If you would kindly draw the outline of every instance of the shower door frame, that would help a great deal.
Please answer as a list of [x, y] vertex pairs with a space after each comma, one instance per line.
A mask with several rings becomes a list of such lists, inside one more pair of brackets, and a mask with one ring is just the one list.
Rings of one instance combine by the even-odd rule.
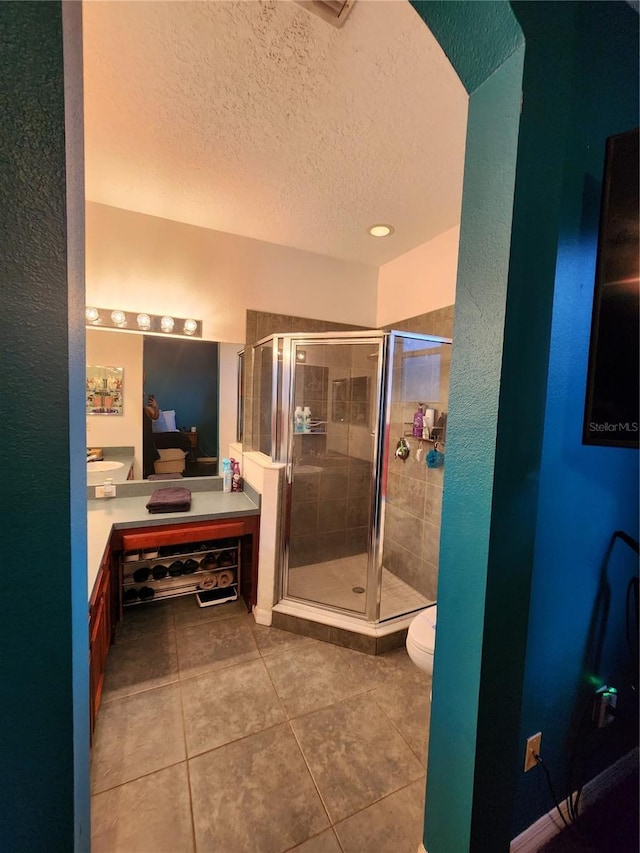
[[[277, 596], [279, 601], [292, 601], [366, 622], [376, 622], [380, 606], [381, 584], [381, 574], [375, 569], [380, 529], [378, 518], [379, 503], [376, 486], [379, 481], [382, 399], [385, 385], [385, 353], [388, 337], [388, 332], [374, 330], [350, 332], [284, 333], [273, 335], [274, 343], [274, 380], [277, 380], [277, 370], [281, 369], [281, 383], [274, 382], [274, 392], [272, 402], [272, 412], [276, 412], [277, 425], [272, 434], [272, 459], [285, 464], [285, 494], [283, 504], [283, 529]], [[287, 590], [289, 563], [289, 547], [294, 467], [293, 456], [293, 423], [295, 388], [294, 376], [296, 364], [294, 356], [297, 347], [331, 344], [360, 344], [378, 347], [378, 360], [375, 384], [375, 408], [374, 428], [371, 434], [373, 440], [369, 516], [367, 543], [366, 597], [364, 613], [291, 595]], [[278, 384], [282, 389], [280, 400], [276, 400]], [[280, 369], [278, 355], [281, 351]], [[255, 345], [267, 342], [263, 340]]]
[[[277, 600], [300, 603], [319, 610], [348, 616], [349, 618], [375, 625], [405, 617], [423, 608], [419, 607], [381, 620], [383, 543], [386, 502], [386, 484], [384, 473], [389, 456], [393, 371], [397, 339], [404, 339], [452, 345], [452, 338], [394, 330], [365, 330], [351, 332], [287, 333], [274, 333], [255, 343], [254, 347], [264, 346], [269, 340], [273, 342], [271, 421], [271, 460], [285, 464], [285, 477], [279, 571], [276, 584]], [[377, 398], [372, 461], [369, 524], [367, 542], [367, 579], [365, 608], [363, 613], [291, 595], [286, 591], [289, 567], [289, 547], [293, 474], [293, 421], [295, 392], [294, 375], [295, 363], [293, 356], [296, 346], [311, 346], [317, 343], [360, 343], [379, 346], [379, 353], [376, 382]]]

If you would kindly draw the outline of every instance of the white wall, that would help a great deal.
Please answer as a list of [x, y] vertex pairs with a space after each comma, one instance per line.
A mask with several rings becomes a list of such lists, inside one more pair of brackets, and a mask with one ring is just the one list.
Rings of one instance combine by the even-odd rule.
[[235, 343], [221, 343], [219, 351], [219, 455], [218, 470], [221, 470], [221, 458], [227, 456], [229, 445], [236, 442], [237, 430], [237, 400], [238, 378], [238, 352], [243, 348], [243, 344]]
[[101, 448], [112, 446], [133, 446], [135, 455], [134, 476], [137, 480], [142, 477], [141, 463], [142, 459], [142, 358], [143, 336], [138, 334], [87, 329], [86, 342], [86, 364], [91, 365], [114, 366], [123, 368], [124, 399], [122, 416], [112, 416], [92, 415], [86, 417], [87, 427], [87, 446]]
[[277, 245], [88, 202], [86, 209], [86, 304], [186, 317], [192, 316], [203, 320], [203, 337], [208, 340], [230, 342], [245, 341], [245, 311], [249, 309], [371, 326], [375, 324], [378, 269]]
[[376, 326], [381, 327], [405, 318], [412, 317], [451, 305], [455, 302], [455, 295], [460, 229], [457, 225], [411, 251], [380, 267], [378, 279]]

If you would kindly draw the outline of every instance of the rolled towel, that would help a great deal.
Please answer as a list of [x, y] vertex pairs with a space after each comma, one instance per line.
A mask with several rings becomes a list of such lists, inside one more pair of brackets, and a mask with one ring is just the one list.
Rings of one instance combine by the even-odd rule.
[[217, 585], [222, 588], [225, 588], [229, 586], [233, 583], [234, 577], [233, 572], [228, 570], [225, 570], [218, 572]]
[[207, 575], [200, 579], [199, 583], [199, 587], [204, 590], [210, 590], [217, 586], [218, 581], [215, 574]]
[[135, 582], [140, 583], [145, 582], [149, 578], [150, 574], [150, 570], [146, 567], [142, 567], [133, 572], [133, 578]]
[[184, 563], [180, 560], [176, 560], [170, 564], [169, 569], [169, 576], [176, 577], [182, 575], [184, 570]]
[[189, 510], [191, 506], [191, 494], [190, 490], [182, 487], [169, 487], [155, 490], [150, 497], [146, 507], [150, 513], [180, 512]]

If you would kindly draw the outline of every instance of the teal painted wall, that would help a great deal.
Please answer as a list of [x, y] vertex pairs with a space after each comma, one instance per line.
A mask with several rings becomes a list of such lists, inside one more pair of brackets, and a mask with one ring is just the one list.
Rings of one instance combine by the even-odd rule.
[[[496, 672], [504, 676], [501, 688], [519, 697], [526, 635], [526, 597], [518, 600], [508, 627], [501, 618], [486, 618], [485, 610], [501, 597], [505, 578], [502, 562], [492, 550], [492, 520], [496, 515], [494, 485], [500, 443], [495, 442], [499, 423], [513, 422], [521, 393], [506, 401], [501, 392], [507, 311], [507, 286], [524, 45], [519, 27], [507, 3], [416, 3], [416, 8], [436, 36], [470, 94], [455, 316], [438, 592], [438, 628], [434, 669], [424, 842], [430, 853], [458, 853], [478, 849], [498, 851], [508, 844], [513, 783], [498, 772], [477, 787], [478, 757], [490, 742], [501, 747], [493, 762], [509, 762], [515, 752], [519, 720], [519, 703], [498, 703], [485, 686], [495, 681]], [[477, 811], [483, 814], [497, 802], [507, 803], [481, 834], [473, 822]], [[532, 543], [531, 520], [517, 518], [506, 508], [512, 524], [525, 528], [524, 539]], [[525, 478], [522, 459], [510, 458], [510, 471], [517, 482]], [[502, 630], [512, 630], [509, 644], [492, 643]], [[528, 593], [527, 577], [520, 582]]]
[[[3, 317], [2, 354], [2, 506], [0, 626], [1, 723], [0, 728], [0, 849], [8, 851], [81, 851], [89, 848], [87, 607], [84, 427], [82, 414], [84, 349], [83, 322], [83, 184], [81, 87], [75, 90], [74, 117], [65, 133], [62, 3], [0, 3], [0, 123], [2, 146], [0, 229], [2, 236], [0, 267]], [[81, 65], [81, 41], [66, 46], [68, 71]], [[80, 4], [70, 4], [71, 28], [79, 32]], [[65, 144], [76, 166], [65, 169]], [[74, 233], [67, 242], [67, 223], [73, 223]]]
[[[615, 663], [621, 648], [620, 595], [634, 562], [617, 544], [610, 566], [611, 608], [602, 653], [594, 650], [596, 602], [608, 588], [601, 567], [611, 532], [620, 525], [637, 536], [637, 452], [581, 448], [580, 439], [592, 297], [598, 196], [593, 184], [600, 179], [605, 136], [637, 124], [637, 16], [625, 3], [513, 3], [517, 19], [501, 3], [415, 3], [470, 92], [469, 118], [454, 340], [438, 598], [439, 617], [434, 674], [424, 844], [430, 853], [509, 850], [509, 839], [552, 807], [539, 774], [522, 775], [525, 736], [543, 728], [543, 751], [558, 776], [566, 770], [566, 742], [576, 716], [584, 674], [598, 658], [601, 679], [625, 678]], [[520, 23], [525, 36], [522, 122], [517, 147], [516, 192], [509, 192], [520, 115], [513, 109], [522, 61]], [[600, 766], [605, 766], [629, 746], [623, 734], [601, 749]], [[513, 234], [505, 238], [513, 200]]]
[[[523, 3], [512, 4], [527, 39], [525, 66], [525, 107], [522, 120], [514, 228], [512, 279], [520, 278], [526, 288], [554, 289], [540, 481], [520, 736], [522, 750], [527, 736], [542, 730], [542, 755], [562, 796], [570, 767], [569, 754], [594, 690], [592, 679], [619, 687], [622, 718], [601, 733], [586, 729], [585, 746], [577, 758], [588, 767], [582, 781], [588, 780], [637, 743], [637, 704], [630, 694], [631, 662], [625, 639], [625, 590], [629, 578], [637, 569], [637, 557], [619, 541], [606, 561], [611, 534], [620, 527], [638, 539], [638, 452], [630, 449], [585, 447], [581, 442], [605, 137], [638, 126], [638, 14], [625, 3]], [[514, 836], [553, 807], [542, 773], [534, 770], [525, 776], [519, 772], [513, 826]]]

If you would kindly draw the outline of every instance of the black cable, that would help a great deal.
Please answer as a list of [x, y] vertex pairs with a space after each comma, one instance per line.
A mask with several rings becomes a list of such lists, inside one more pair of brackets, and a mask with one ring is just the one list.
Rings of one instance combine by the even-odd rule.
[[553, 788], [550, 773], [539, 754], [534, 754], [535, 760], [544, 771], [547, 782], [552, 799], [565, 827], [570, 828], [571, 824], [568, 823], [560, 807], [558, 799]]
[[[581, 794], [585, 783], [581, 781], [584, 775], [584, 766], [581, 773], [576, 767], [579, 748], [583, 746], [586, 738], [591, 733], [591, 716], [593, 705], [593, 696], [590, 692], [585, 701], [579, 720], [568, 762], [566, 788], [566, 797], [569, 813], [572, 821], [577, 823], [579, 818], [578, 807]], [[574, 777], [576, 785], [574, 790]]]
[[640, 543], [628, 534], [622, 530], [618, 530], [613, 533], [611, 545], [615, 539], [619, 538], [623, 541], [633, 550], [638, 554], [640, 553]]
[[632, 660], [635, 668], [634, 676], [638, 667], [637, 640], [637, 636], [634, 644], [631, 639], [631, 614], [633, 603], [635, 603], [635, 630], [637, 635], [638, 631], [638, 577], [632, 577], [628, 584], [626, 594], [626, 638]]

